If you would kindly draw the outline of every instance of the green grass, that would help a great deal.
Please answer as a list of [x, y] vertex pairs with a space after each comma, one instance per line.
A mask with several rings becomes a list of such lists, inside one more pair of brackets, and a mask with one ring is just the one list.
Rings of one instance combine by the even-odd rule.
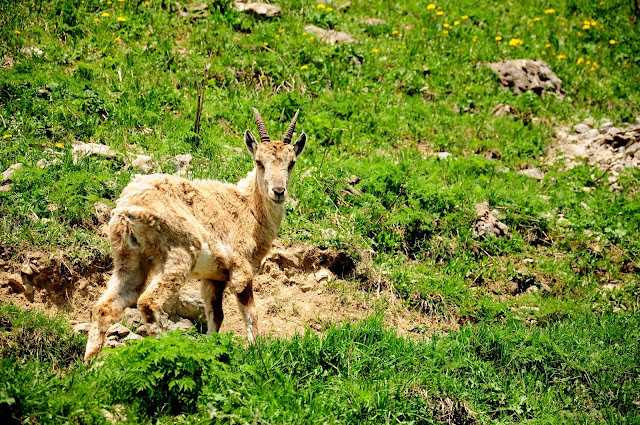
[[606, 314], [600, 315], [580, 315], [534, 327], [508, 320], [468, 326], [458, 332], [419, 341], [402, 338], [376, 320], [333, 328], [320, 336], [310, 332], [287, 339], [269, 339], [249, 348], [229, 334], [207, 337], [176, 333], [113, 350], [103, 364], [86, 369], [79, 364], [62, 376], [48, 363], [30, 362], [20, 355], [3, 359], [1, 410], [15, 419], [40, 423], [58, 423], [63, 418], [73, 423], [96, 423], [103, 419], [103, 410], [124, 412], [128, 423], [195, 423], [210, 421], [216, 423], [537, 423], [636, 423], [640, 418], [638, 404], [640, 347], [637, 336], [640, 326], [637, 315]]
[[[192, 177], [236, 181], [253, 167], [241, 140], [243, 131], [254, 126], [250, 107], [259, 108], [274, 139], [280, 136], [297, 108], [302, 108], [297, 130], [306, 132], [310, 141], [296, 168], [291, 193], [298, 202], [289, 206], [281, 235], [284, 239], [354, 252], [372, 249], [375, 269], [382, 271], [405, 306], [437, 319], [460, 322], [460, 332], [424, 344], [401, 339], [369, 322], [356, 329], [341, 328], [324, 335], [265, 341], [261, 361], [255, 348], [246, 350], [231, 340], [168, 339], [166, 343], [194, 344], [187, 364], [204, 369], [200, 346], [226, 344], [228, 375], [230, 391], [211, 392], [209, 377], [196, 382], [197, 401], [186, 402], [183, 418], [149, 395], [150, 411], [121, 394], [132, 422], [193, 420], [299, 422], [448, 421], [437, 409], [448, 405], [463, 422], [471, 410], [479, 422], [638, 422], [633, 396], [639, 372], [623, 354], [618, 360], [610, 350], [637, 354], [637, 343], [628, 337], [637, 326], [640, 241], [639, 170], [625, 170], [620, 175], [621, 191], [610, 191], [602, 171], [584, 164], [567, 171], [545, 159], [557, 125], [573, 125], [589, 117], [612, 119], [617, 127], [634, 122], [640, 113], [640, 34], [630, 1], [489, 2], [446, 1], [429, 10], [427, 2], [353, 1], [345, 10], [332, 3], [318, 9], [316, 1], [282, 0], [283, 16], [267, 21], [235, 12], [226, 1], [208, 1], [207, 18], [194, 20], [189, 9], [201, 2], [134, 1], [68, 0], [50, 3], [37, 0], [0, 2], [0, 171], [17, 162], [24, 163], [8, 192], [0, 192], [0, 247], [3, 258], [18, 257], [23, 250], [38, 249], [59, 253], [81, 274], [109, 256], [106, 241], [97, 234], [94, 203], [112, 204], [137, 171], [116, 159], [86, 158], [74, 163], [71, 153], [74, 141], [103, 143], [120, 152], [138, 151], [155, 157], [160, 172], [176, 171], [166, 158], [183, 153], [193, 154]], [[12, 408], [17, 420], [92, 422], [119, 401], [107, 397], [73, 396], [102, 390], [87, 386], [92, 372], [72, 364], [79, 351], [66, 348], [26, 361], [34, 352], [27, 343], [3, 347], [3, 377], [23, 389], [36, 382], [32, 401]], [[500, 89], [496, 76], [483, 63], [513, 58], [545, 59], [563, 82], [566, 98]], [[407, 363], [382, 363], [379, 373], [319, 359], [324, 352], [354, 346], [364, 359], [378, 354], [382, 360], [407, 350]], [[499, 209], [510, 236], [480, 240], [472, 236], [476, 204], [482, 200]], [[327, 45], [304, 33], [307, 24], [351, 32], [359, 42], [348, 45]], [[194, 133], [196, 90], [194, 72], [202, 73], [209, 66], [200, 135]], [[551, 290], [510, 296], [508, 286], [521, 282], [547, 285]], [[547, 173], [541, 183], [514, 172], [531, 165]], [[502, 102], [516, 109], [516, 116], [495, 117], [491, 110]], [[452, 160], [441, 161], [423, 152], [452, 152]], [[345, 193], [352, 175], [359, 177], [355, 195]], [[362, 22], [371, 17], [383, 18], [387, 23], [373, 27]], [[0, 313], [11, 320], [23, 314], [8, 308]], [[318, 370], [324, 385], [306, 382]], [[266, 375], [264, 365], [291, 375]], [[315, 362], [304, 374], [295, 369], [306, 362]], [[43, 170], [36, 164], [44, 158], [52, 164]], [[522, 46], [510, 47], [510, 39], [522, 39]], [[286, 357], [286, 350], [311, 356]], [[618, 290], [604, 291], [604, 284], [616, 284]], [[40, 57], [29, 50], [34, 45], [44, 52]], [[336, 230], [335, 236], [323, 237], [324, 229]], [[49, 330], [46, 320], [33, 327]], [[411, 364], [423, 358], [424, 370]], [[249, 372], [234, 375], [241, 365]], [[559, 213], [570, 223], [558, 222]]]

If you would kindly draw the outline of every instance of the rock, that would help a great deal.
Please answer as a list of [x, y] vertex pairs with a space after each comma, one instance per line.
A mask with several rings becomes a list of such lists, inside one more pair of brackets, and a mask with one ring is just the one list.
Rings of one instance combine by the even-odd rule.
[[544, 292], [551, 293], [552, 291], [551, 287], [545, 283], [541, 283], [540, 286], [541, 291]]
[[126, 327], [120, 323], [116, 323], [111, 326], [108, 330], [106, 334], [107, 338], [111, 336], [115, 336], [118, 340], [119, 339], [126, 337], [131, 331]]
[[504, 223], [500, 222], [496, 216], [495, 210], [489, 210], [489, 202], [485, 201], [476, 205], [476, 214], [477, 218], [473, 230], [473, 234], [474, 238], [483, 238], [491, 236], [500, 237], [505, 237], [508, 233], [508, 228]]
[[444, 160], [449, 159], [452, 155], [451, 153], [447, 152], [438, 152], [437, 154], [437, 158], [440, 160]]
[[11, 181], [12, 177], [15, 173], [17, 171], [23, 167], [23, 163], [17, 163], [12, 165], [6, 170], [2, 173], [2, 182]]
[[29, 46], [21, 49], [21, 52], [28, 56], [42, 56], [44, 52], [39, 48], [35, 46]]
[[303, 282], [299, 287], [302, 292], [305, 293], [310, 291], [314, 289], [315, 286], [313, 282], [309, 280]]
[[323, 268], [315, 273], [315, 276], [316, 282], [321, 283], [327, 283], [331, 282], [334, 278], [333, 274], [327, 269]]
[[544, 178], [544, 173], [542, 173], [539, 169], [534, 167], [535, 168], [530, 168], [522, 170], [519, 170], [517, 173], [524, 176], [536, 179], [537, 180], [543, 180]]
[[279, 250], [272, 254], [270, 258], [283, 268], [300, 268], [300, 257], [297, 253], [290, 250]]
[[131, 332], [126, 337], [122, 339], [123, 343], [124, 341], [135, 340], [141, 340], [145, 338], [137, 333]]
[[264, 18], [271, 18], [276, 17], [281, 15], [281, 10], [280, 6], [269, 4], [257, 2], [249, 2], [245, 3], [236, 0], [235, 5], [236, 10], [242, 13], [246, 13], [251, 14]]
[[486, 64], [498, 77], [501, 84], [505, 87], [509, 87], [513, 88], [515, 94], [520, 94], [531, 90], [540, 96], [545, 90], [551, 91], [560, 97], [564, 97], [565, 92], [562, 88], [562, 82], [550, 68], [548, 64], [543, 61], [524, 59], [518, 59], [514, 60], [505, 60], [498, 62]]
[[131, 161], [130, 165], [146, 173], [147, 173], [153, 170], [153, 161], [151, 156], [143, 155], [136, 155], [134, 159]]
[[113, 405], [113, 412], [109, 411], [105, 409], [102, 409], [102, 413], [105, 419], [112, 424], [124, 423], [127, 419], [124, 406], [120, 404]]
[[73, 326], [73, 332], [77, 334], [88, 334], [90, 327], [90, 323], [88, 322], [84, 322], [82, 323], [78, 323]]
[[500, 117], [512, 114], [514, 110], [510, 105], [502, 103], [499, 103], [492, 111], [495, 117]]
[[116, 339], [107, 339], [105, 342], [104, 347], [107, 348], [116, 348], [121, 347], [126, 345], [126, 344]]
[[365, 25], [373, 26], [382, 25], [386, 24], [386, 21], [384, 19], [374, 18], [367, 18], [362, 21]]
[[338, 233], [336, 230], [332, 229], [322, 229], [321, 232], [323, 239], [328, 240], [334, 239], [337, 238], [338, 234]]
[[0, 271], [0, 284], [4, 285], [8, 285], [18, 292], [23, 293], [27, 293], [27, 288], [24, 286], [22, 276], [16, 273], [11, 273]]
[[88, 156], [99, 156], [109, 158], [113, 158], [118, 156], [118, 153], [107, 146], [95, 143], [88, 143], [78, 142], [73, 145], [72, 152], [73, 163], [76, 164], [81, 159]]
[[574, 132], [579, 133], [585, 133], [590, 131], [591, 129], [589, 126], [583, 123], [579, 124], [577, 124], [574, 128]]
[[563, 153], [568, 156], [572, 158], [586, 158], [589, 156], [585, 145], [577, 145], [571, 144], [573, 145], [567, 145], [565, 149], [563, 149]]
[[634, 155], [634, 157], [636, 153], [640, 148], [640, 142], [636, 142], [626, 148], [625, 150], [625, 154], [630, 155]]
[[178, 330], [185, 331], [185, 332], [193, 328], [194, 327], [194, 323], [189, 320], [185, 318], [181, 318], [178, 322], [172, 322], [170, 321], [167, 327], [168, 331]]
[[42, 169], [44, 169], [50, 166], [51, 164], [51, 162], [44, 158], [41, 158], [36, 164], [37, 168]]
[[346, 44], [355, 42], [355, 38], [350, 34], [345, 32], [334, 30], [326, 30], [316, 26], [312, 25], [307, 25], [304, 30], [315, 35], [319, 38], [318, 39], [326, 43], [331, 44]]
[[21, 273], [27, 275], [33, 275], [34, 271], [29, 263], [27, 262], [28, 263], [23, 263], [23, 264], [21, 268]]
[[10, 190], [12, 186], [11, 184], [8, 184], [0, 186], [0, 192], [6, 192], [10, 191]]
[[124, 312], [123, 317], [125, 322], [129, 327], [136, 328], [140, 326], [143, 322], [143, 318], [141, 312], [136, 308], [126, 308]]
[[182, 155], [176, 155], [173, 160], [177, 165], [179, 170], [175, 173], [180, 176], [181, 176], [186, 174], [187, 170], [191, 165], [191, 163], [193, 158], [191, 154], [184, 154]]
[[195, 322], [201, 320], [204, 316], [204, 303], [201, 296], [199, 288], [192, 286], [183, 286], [180, 290], [176, 298], [165, 305], [165, 311], [171, 316], [177, 316], [188, 319]]
[[600, 123], [600, 127], [599, 130], [601, 134], [605, 134], [613, 127], [613, 123], [611, 120], [604, 118], [603, 118]]

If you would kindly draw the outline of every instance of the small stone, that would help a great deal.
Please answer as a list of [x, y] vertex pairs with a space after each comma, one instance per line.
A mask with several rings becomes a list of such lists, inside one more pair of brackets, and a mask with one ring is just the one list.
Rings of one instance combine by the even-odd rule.
[[124, 320], [127, 325], [134, 328], [138, 326], [143, 323], [143, 318], [141, 312], [136, 308], [126, 308], [123, 315]]
[[107, 348], [116, 348], [121, 347], [125, 345], [124, 343], [119, 341], [116, 339], [107, 339], [105, 342], [104, 347]]
[[574, 132], [577, 133], [585, 133], [591, 130], [591, 128], [587, 125], [583, 123], [579, 124], [577, 124], [574, 128]]
[[178, 322], [172, 322], [170, 321], [167, 327], [169, 331], [176, 330], [187, 331], [193, 328], [194, 326], [193, 322], [185, 318], [181, 318]]
[[235, 1], [235, 7], [239, 12], [251, 14], [261, 17], [265, 18], [269, 18], [276, 17], [281, 15], [281, 9], [279, 6], [270, 4], [255, 2], [251, 2], [243, 3], [245, 2]]
[[114, 335], [119, 339], [125, 337], [131, 332], [128, 328], [123, 325], [119, 323], [117, 323], [112, 325], [109, 329], [106, 334], [107, 337]]
[[89, 322], [85, 322], [83, 323], [78, 323], [73, 326], [73, 332], [77, 334], [88, 334], [90, 328], [90, 324]]
[[25, 274], [26, 275], [33, 275], [33, 270], [30, 264], [28, 263], [24, 263], [21, 268], [21, 273]]
[[10, 191], [10, 190], [12, 186], [11, 184], [8, 184], [0, 186], [0, 192], [6, 192]]
[[314, 289], [314, 285], [313, 282], [309, 281], [306, 281], [299, 286], [300, 290], [304, 293], [308, 292]]
[[542, 173], [539, 169], [534, 167], [535, 168], [531, 168], [518, 171], [518, 174], [523, 175], [527, 177], [533, 178], [537, 180], [543, 180], [544, 178], [544, 173]]
[[151, 156], [143, 155], [136, 155], [135, 159], [131, 162], [131, 166], [135, 167], [144, 172], [147, 173], [153, 170], [153, 161]]
[[355, 42], [355, 38], [350, 34], [345, 32], [334, 30], [326, 30], [316, 26], [312, 25], [307, 25], [304, 30], [310, 33], [315, 34], [319, 40], [329, 44], [346, 44]]
[[564, 227], [568, 227], [572, 225], [572, 223], [567, 219], [563, 217], [559, 217], [557, 221], [558, 225]]
[[600, 125], [600, 129], [599, 129], [601, 134], [606, 134], [609, 130], [609, 129], [613, 127], [613, 122], [610, 120], [605, 118], [601, 121]]
[[595, 119], [593, 117], [589, 117], [583, 121], [583, 124], [589, 126], [589, 127], [593, 127], [595, 124]]
[[437, 158], [440, 160], [444, 160], [450, 158], [452, 154], [448, 152], [438, 152], [437, 154]]
[[291, 267], [298, 268], [300, 267], [300, 260], [299, 256], [295, 253], [285, 250], [280, 250], [275, 252], [272, 257], [275, 262], [282, 267], [285, 268]]
[[630, 155], [634, 155], [634, 157], [636, 153], [640, 148], [640, 142], [636, 142], [626, 148], [625, 150], [625, 154]]
[[15, 172], [23, 167], [23, 163], [17, 163], [12, 165], [6, 170], [2, 173], [2, 182], [4, 182], [12, 180], [12, 176], [16, 173]]
[[318, 283], [327, 283], [333, 280], [333, 274], [327, 269], [322, 269], [315, 273], [315, 278]]
[[540, 289], [544, 292], [548, 292], [548, 293], [552, 292], [551, 287], [545, 283], [543, 283], [540, 285]]
[[365, 24], [371, 26], [383, 25], [387, 23], [386, 22], [384, 19], [374, 18], [368, 18], [361, 21]]
[[509, 105], [508, 104], [500, 103], [492, 111], [495, 117], [500, 117], [512, 114], [514, 112], [513, 108]]
[[122, 339], [122, 341], [137, 340], [141, 340], [145, 338], [138, 334], [137, 333], [131, 332], [126, 337]]
[[42, 169], [44, 169], [50, 166], [51, 164], [51, 162], [44, 158], [41, 158], [36, 164], [37, 168]]
[[328, 240], [334, 239], [337, 238], [338, 234], [338, 233], [336, 230], [332, 229], [322, 229], [321, 232], [323, 239]]

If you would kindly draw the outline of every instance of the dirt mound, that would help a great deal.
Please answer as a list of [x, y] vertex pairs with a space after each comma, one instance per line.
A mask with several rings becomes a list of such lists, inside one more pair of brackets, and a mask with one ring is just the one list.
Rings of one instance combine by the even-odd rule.
[[[367, 252], [352, 254], [332, 248], [326, 249], [305, 245], [283, 246], [277, 242], [254, 282], [261, 333], [274, 336], [284, 336], [303, 331], [307, 327], [320, 332], [332, 324], [360, 320], [375, 313], [382, 313], [389, 324], [402, 334], [419, 335], [431, 330], [444, 330], [458, 327], [455, 320], [445, 320], [407, 309], [396, 297], [390, 284], [386, 279], [371, 272], [370, 266], [371, 254]], [[89, 321], [91, 307], [104, 291], [110, 276], [111, 261], [107, 258], [90, 266], [82, 273], [71, 268], [62, 255], [31, 251], [10, 259], [7, 252], [0, 253], [0, 302], [11, 302], [22, 307], [66, 315], [76, 325]], [[185, 317], [193, 323], [204, 319], [202, 301], [199, 295], [199, 281], [188, 281], [172, 304], [165, 307], [170, 319], [179, 324]], [[225, 317], [221, 330], [245, 335], [246, 331], [233, 294], [226, 289], [223, 302]]]

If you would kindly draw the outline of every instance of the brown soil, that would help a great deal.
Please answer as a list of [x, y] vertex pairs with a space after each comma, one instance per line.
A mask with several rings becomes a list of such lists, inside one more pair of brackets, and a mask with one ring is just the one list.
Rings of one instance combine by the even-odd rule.
[[[389, 282], [371, 273], [364, 262], [340, 251], [301, 245], [286, 247], [277, 245], [254, 283], [255, 296], [259, 314], [259, 325], [262, 335], [285, 336], [303, 332], [308, 328], [319, 333], [333, 324], [359, 321], [377, 313], [382, 314], [389, 326], [395, 328], [400, 334], [420, 337], [433, 331], [445, 331], [459, 327], [454, 317], [446, 321], [410, 310], [394, 294]], [[38, 310], [51, 314], [63, 314], [67, 319], [82, 322], [89, 321], [91, 307], [105, 289], [110, 275], [110, 260], [90, 266], [89, 271], [81, 274], [69, 267], [61, 254], [31, 251], [11, 258], [7, 252], [0, 253], [0, 302], [11, 302], [21, 307]], [[221, 331], [232, 331], [243, 336], [247, 335], [234, 296], [226, 289], [223, 304], [225, 316]], [[14, 284], [22, 278], [33, 285], [33, 295], [27, 295]], [[198, 285], [198, 281], [190, 281], [186, 285]]]

